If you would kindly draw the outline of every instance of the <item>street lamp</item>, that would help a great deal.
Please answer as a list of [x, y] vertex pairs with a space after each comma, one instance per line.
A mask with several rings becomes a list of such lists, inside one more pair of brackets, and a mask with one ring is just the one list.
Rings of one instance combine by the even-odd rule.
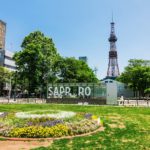
[[[46, 92], [47, 93], [48, 82], [48, 79], [51, 75], [52, 77], [52, 71], [50, 69], [50, 71], [44, 74], [43, 78], [46, 84]], [[46, 97], [47, 100], [47, 94], [46, 95], [45, 97]]]
[[17, 74], [17, 70], [15, 73], [15, 81], [14, 94], [14, 101], [16, 101], [16, 86]]
[[12, 78], [10, 76], [9, 83], [9, 88], [8, 99], [8, 103], [9, 103], [11, 96], [11, 80]]

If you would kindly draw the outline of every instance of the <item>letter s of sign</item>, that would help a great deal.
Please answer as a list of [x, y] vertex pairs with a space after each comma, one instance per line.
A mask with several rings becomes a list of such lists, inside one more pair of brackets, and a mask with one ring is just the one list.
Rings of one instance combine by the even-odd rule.
[[48, 97], [52, 96], [53, 94], [52, 87], [49, 87], [48, 90]]

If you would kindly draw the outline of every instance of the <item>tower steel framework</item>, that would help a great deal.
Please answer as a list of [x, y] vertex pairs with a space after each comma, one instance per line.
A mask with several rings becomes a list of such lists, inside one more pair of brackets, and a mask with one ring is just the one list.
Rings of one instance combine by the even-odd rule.
[[117, 38], [115, 34], [115, 30], [114, 26], [115, 24], [112, 19], [111, 26], [111, 31], [110, 36], [108, 40], [110, 43], [109, 59], [107, 74], [107, 77], [114, 78], [120, 75], [119, 71], [118, 60], [116, 45]]

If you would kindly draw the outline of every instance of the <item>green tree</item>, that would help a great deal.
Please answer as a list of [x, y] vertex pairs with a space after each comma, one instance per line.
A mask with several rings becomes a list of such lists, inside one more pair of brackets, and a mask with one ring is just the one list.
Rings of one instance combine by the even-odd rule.
[[51, 38], [44, 36], [44, 34], [39, 31], [34, 31], [36, 32], [31, 33], [27, 36], [24, 39], [21, 46], [22, 50], [20, 52], [16, 52], [14, 56], [14, 59], [16, 63], [18, 71], [18, 81], [20, 78], [21, 84], [23, 81], [25, 85], [28, 85], [28, 91], [31, 92], [35, 92], [35, 89], [42, 85], [42, 88], [45, 88], [47, 83], [49, 79], [52, 81], [56, 78], [53, 78], [52, 73], [54, 68], [53, 67], [56, 61], [59, 57], [59, 55]]
[[59, 72], [57, 73], [59, 80], [59, 82], [69, 83], [72, 82], [98, 82], [98, 80], [92, 69], [83, 61], [75, 59], [76, 58], [70, 57], [72, 58], [62, 58], [55, 64], [58, 68]]
[[0, 66], [0, 96], [2, 94], [4, 85], [5, 83], [9, 83], [10, 81], [10, 77], [11, 79], [12, 74], [8, 69], [2, 66]]
[[121, 76], [116, 79], [122, 82], [127, 83], [132, 89], [133, 87], [133, 89], [135, 93], [135, 97], [139, 92], [139, 96], [145, 96], [145, 92], [144, 91], [145, 89], [150, 88], [150, 61], [146, 60], [136, 59], [131, 59], [130, 61], [129, 59], [129, 64], [125, 69], [125, 70], [121, 75]]
[[149, 98], [150, 94], [150, 88], [148, 88], [144, 90], [145, 93]]

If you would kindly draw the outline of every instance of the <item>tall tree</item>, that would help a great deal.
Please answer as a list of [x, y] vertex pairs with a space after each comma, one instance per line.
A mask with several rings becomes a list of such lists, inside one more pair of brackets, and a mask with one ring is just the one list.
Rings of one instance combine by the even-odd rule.
[[10, 81], [10, 77], [11, 79], [12, 74], [8, 69], [2, 66], [0, 66], [0, 96], [2, 94], [4, 85], [5, 83], [9, 83]]
[[56, 66], [58, 67], [59, 65], [59, 69], [60, 69], [58, 73], [59, 81], [62, 82], [66, 83], [66, 82], [70, 83], [71, 82], [98, 82], [98, 80], [93, 71], [84, 61], [78, 60], [72, 57], [70, 58], [63, 58], [57, 62]]
[[34, 92], [37, 87], [41, 85], [42, 85], [42, 88], [46, 87], [46, 82], [48, 82], [48, 79], [54, 80], [54, 79], [51, 74], [52, 74], [54, 65], [56, 60], [58, 59], [59, 55], [51, 38], [44, 36], [44, 34], [39, 31], [34, 31], [36, 32], [31, 33], [27, 36], [24, 39], [21, 46], [22, 50], [19, 52], [15, 53], [14, 58], [15, 61], [18, 69], [19, 78], [23, 81], [27, 82], [28, 84], [28, 91], [30, 92]]
[[140, 96], [144, 96], [145, 94], [144, 90], [148, 88], [150, 88], [150, 61], [146, 60], [136, 59], [131, 59], [130, 61], [129, 59], [129, 64], [125, 69], [125, 70], [121, 75], [121, 76], [116, 79], [118, 80], [128, 84], [131, 88], [132, 87], [135, 92], [135, 96], [138, 91], [139, 95]]

